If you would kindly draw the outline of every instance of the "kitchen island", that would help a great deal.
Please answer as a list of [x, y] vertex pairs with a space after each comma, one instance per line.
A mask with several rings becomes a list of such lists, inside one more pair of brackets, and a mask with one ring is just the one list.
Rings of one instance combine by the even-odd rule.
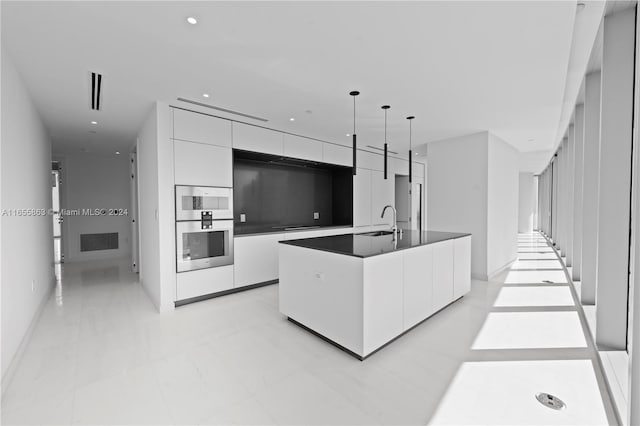
[[362, 360], [467, 293], [470, 289], [471, 234], [430, 231], [404, 231], [402, 235], [378, 232], [281, 241], [279, 249], [279, 310], [291, 321]]

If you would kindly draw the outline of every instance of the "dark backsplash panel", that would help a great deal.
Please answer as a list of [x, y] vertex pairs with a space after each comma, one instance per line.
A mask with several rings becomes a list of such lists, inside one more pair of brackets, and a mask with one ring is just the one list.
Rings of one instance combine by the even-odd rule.
[[[234, 229], [236, 234], [243, 234], [281, 231], [288, 228], [315, 226], [323, 227], [332, 226], [352, 226], [353, 184], [351, 168], [278, 156], [234, 150]], [[247, 222], [240, 222], [241, 213], [245, 215]], [[314, 219], [314, 212], [319, 213], [319, 219]]]

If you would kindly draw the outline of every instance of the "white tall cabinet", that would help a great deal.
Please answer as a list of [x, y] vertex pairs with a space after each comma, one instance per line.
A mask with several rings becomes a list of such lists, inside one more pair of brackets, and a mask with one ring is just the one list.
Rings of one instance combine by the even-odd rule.
[[232, 150], [228, 147], [223, 147], [199, 143], [188, 142], [179, 140], [174, 140], [174, 156], [175, 160], [174, 164], [175, 180], [176, 185], [214, 186], [219, 187], [232, 187], [233, 183], [232, 160]]
[[256, 152], [278, 155], [283, 155], [284, 151], [284, 133], [256, 126], [235, 122], [233, 122], [233, 144], [233, 148]]
[[230, 147], [232, 143], [232, 126], [231, 121], [219, 119], [207, 115], [175, 108], [173, 110], [173, 139], [194, 142]]

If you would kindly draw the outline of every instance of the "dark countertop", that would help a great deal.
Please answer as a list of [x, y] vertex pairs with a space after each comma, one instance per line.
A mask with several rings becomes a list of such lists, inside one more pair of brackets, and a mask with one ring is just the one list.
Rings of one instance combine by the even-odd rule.
[[239, 233], [237, 230], [237, 224], [234, 228], [234, 237], [245, 237], [274, 234], [282, 234], [311, 231], [323, 231], [335, 229], [352, 228], [352, 225], [338, 225], [322, 226], [278, 227], [271, 227], [267, 229], [263, 227], [247, 228], [243, 228]]
[[398, 235], [395, 242], [392, 235], [374, 236], [368, 236], [364, 234], [349, 234], [282, 241], [280, 243], [306, 248], [363, 258], [389, 253], [411, 248], [464, 237], [472, 235], [468, 233], [460, 233], [433, 231], [424, 231], [404, 230], [401, 239]]

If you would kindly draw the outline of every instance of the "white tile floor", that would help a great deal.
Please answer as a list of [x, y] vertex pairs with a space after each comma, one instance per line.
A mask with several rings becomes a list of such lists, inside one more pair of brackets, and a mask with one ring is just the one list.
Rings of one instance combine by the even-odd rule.
[[[518, 242], [523, 252], [511, 270], [492, 282], [473, 281], [471, 293], [362, 363], [286, 321], [277, 311], [277, 285], [185, 306], [163, 316], [157, 313], [124, 262], [98, 262], [64, 265], [61, 285], [48, 303], [2, 402], [2, 424], [473, 424], [603, 424], [615, 422], [600, 372], [594, 368], [594, 351], [577, 314], [574, 299], [555, 259], [540, 235], [521, 235]], [[568, 409], [558, 412], [542, 406], [533, 398], [536, 392], [550, 392], [566, 401]]]

